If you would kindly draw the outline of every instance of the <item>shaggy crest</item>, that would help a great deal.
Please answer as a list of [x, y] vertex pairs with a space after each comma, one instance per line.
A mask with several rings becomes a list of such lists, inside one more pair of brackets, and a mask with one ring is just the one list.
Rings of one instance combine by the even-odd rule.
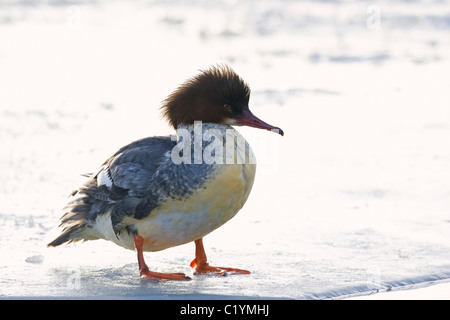
[[185, 82], [164, 100], [161, 108], [163, 118], [176, 129], [181, 124], [192, 124], [196, 121], [220, 123], [224, 123], [232, 115], [239, 114], [243, 108], [248, 106], [250, 95], [250, 89], [247, 83], [227, 65], [217, 65], [203, 71]]

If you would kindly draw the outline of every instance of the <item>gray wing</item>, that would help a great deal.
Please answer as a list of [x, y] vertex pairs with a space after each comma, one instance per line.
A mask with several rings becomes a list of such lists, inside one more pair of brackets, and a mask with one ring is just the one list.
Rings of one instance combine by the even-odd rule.
[[180, 198], [189, 194], [196, 188], [202, 185], [209, 175], [214, 170], [214, 166], [199, 164], [175, 164], [171, 161], [170, 153], [177, 142], [168, 137], [153, 137], [139, 140], [122, 148], [111, 157], [105, 161], [98, 172], [92, 175], [84, 185], [72, 194], [80, 193], [80, 197], [69, 203], [68, 207], [71, 211], [66, 213], [75, 217], [81, 217], [80, 213], [84, 214], [87, 222], [94, 221], [97, 216], [106, 212], [110, 212], [114, 231], [119, 234], [123, 228], [128, 226], [121, 225], [124, 217], [131, 216], [137, 219], [141, 219], [151, 214], [152, 210], [170, 198]]
[[[171, 151], [176, 143], [168, 137], [153, 137], [140, 140], [133, 143], [122, 148], [111, 157], [104, 163], [100, 172], [98, 172], [107, 179], [102, 182], [109, 187], [112, 193], [115, 188], [122, 190], [128, 190], [127, 195], [130, 196], [142, 197], [146, 195], [152, 182], [152, 178], [157, 171], [163, 161], [167, 159], [166, 153]], [[113, 200], [118, 200], [123, 197], [123, 194], [118, 195], [118, 199], [113, 196]], [[97, 173], [97, 178], [100, 176]]]
[[61, 219], [84, 219], [88, 222], [94, 221], [99, 214], [110, 212], [114, 230], [119, 233], [122, 228], [121, 222], [125, 216], [133, 216], [139, 219], [149, 214], [160, 202], [165, 194], [164, 190], [158, 190], [157, 181], [158, 171], [161, 164], [167, 161], [166, 153], [171, 150], [176, 143], [168, 137], [151, 137], [136, 141], [122, 148], [105, 161], [98, 172], [90, 176], [89, 180], [80, 188], [72, 193], [72, 195], [78, 194], [80, 195], [66, 206], [67, 213]]

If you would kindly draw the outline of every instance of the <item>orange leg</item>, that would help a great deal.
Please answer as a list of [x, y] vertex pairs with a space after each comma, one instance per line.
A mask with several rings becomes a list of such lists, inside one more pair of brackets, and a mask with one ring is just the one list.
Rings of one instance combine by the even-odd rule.
[[144, 239], [136, 234], [134, 237], [134, 242], [137, 252], [139, 268], [141, 277], [152, 280], [164, 281], [167, 280], [188, 280], [191, 279], [182, 273], [162, 273], [154, 272], [150, 271], [144, 260], [143, 253], [143, 247]]
[[201, 238], [195, 241], [195, 257], [190, 264], [191, 268], [195, 268], [195, 274], [213, 274], [217, 275], [238, 274], [250, 274], [250, 272], [246, 270], [232, 268], [224, 267], [215, 267], [211, 266], [207, 263], [207, 259]]

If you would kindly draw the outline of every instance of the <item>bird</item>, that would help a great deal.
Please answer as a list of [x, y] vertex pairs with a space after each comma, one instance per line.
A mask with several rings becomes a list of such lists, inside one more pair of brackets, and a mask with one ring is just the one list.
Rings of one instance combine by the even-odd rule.
[[249, 110], [250, 86], [227, 64], [217, 64], [203, 70], [180, 85], [162, 101], [160, 108], [162, 116], [176, 131], [177, 135], [148, 137], [133, 142], [121, 148], [104, 162], [95, 173], [86, 175], [86, 182], [70, 194], [71, 199], [64, 208], [60, 223], [61, 233], [46, 246], [53, 247], [74, 242], [101, 239], [110, 241], [122, 247], [137, 252], [138, 265], [141, 278], [158, 281], [175, 280], [187, 280], [192, 279], [183, 273], [164, 273], [151, 271], [145, 261], [143, 252], [154, 252], [191, 242], [195, 243], [195, 257], [190, 264], [194, 275], [207, 274], [211, 275], [250, 274], [247, 270], [229, 267], [217, 267], [209, 265], [203, 243], [203, 237], [233, 218], [243, 206], [250, 194], [256, 173], [256, 159], [248, 143], [234, 127], [246, 126], [268, 130], [284, 136], [283, 130], [259, 119]]

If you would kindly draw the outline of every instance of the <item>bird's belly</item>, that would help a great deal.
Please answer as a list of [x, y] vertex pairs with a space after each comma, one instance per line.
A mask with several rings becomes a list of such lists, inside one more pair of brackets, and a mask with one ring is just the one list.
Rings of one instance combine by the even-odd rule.
[[[182, 199], [171, 199], [152, 211], [148, 216], [142, 219], [128, 218], [123, 219], [126, 225], [133, 224], [140, 236], [144, 238], [143, 251], [157, 251], [183, 244], [199, 239], [222, 225], [234, 217], [244, 204], [248, 197], [252, 187], [256, 168], [256, 164], [235, 164], [227, 165], [223, 164], [216, 175], [187, 197]], [[127, 248], [134, 249], [131, 235], [124, 235], [123, 239], [113, 239], [116, 243]]]

